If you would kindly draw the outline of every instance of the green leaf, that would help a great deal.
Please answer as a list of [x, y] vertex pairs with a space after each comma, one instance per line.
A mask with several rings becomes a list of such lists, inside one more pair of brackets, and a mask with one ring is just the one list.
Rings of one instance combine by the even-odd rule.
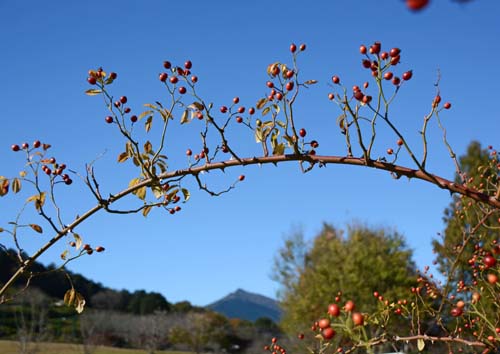
[[43, 231], [42, 227], [36, 224], [30, 224], [29, 226], [35, 231], [38, 233], [43, 233]]
[[84, 92], [86, 93], [86, 94], [90, 96], [98, 95], [98, 94], [102, 93], [102, 90], [98, 89], [90, 89]]
[[421, 338], [420, 337], [417, 341], [417, 346], [419, 351], [423, 351], [425, 347], [425, 341]]
[[181, 191], [182, 192], [184, 197], [184, 201], [188, 201], [190, 198], [190, 194], [189, 190], [188, 190], [184, 188], [182, 188]]

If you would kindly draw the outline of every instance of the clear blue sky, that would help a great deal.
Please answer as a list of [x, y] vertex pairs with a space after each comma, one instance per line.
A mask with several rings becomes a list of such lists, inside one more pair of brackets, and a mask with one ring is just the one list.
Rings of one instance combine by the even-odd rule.
[[[217, 106], [229, 103], [236, 94], [247, 107], [266, 94], [266, 65], [276, 61], [290, 62], [289, 43], [307, 43], [307, 51], [300, 57], [301, 75], [320, 82], [300, 98], [296, 119], [321, 143], [318, 154], [345, 154], [335, 120], [339, 113], [327, 99], [329, 78], [337, 73], [347, 85], [362, 84], [368, 76], [360, 64], [359, 45], [381, 41], [385, 49], [395, 46], [403, 49], [400, 70], [413, 69], [414, 77], [402, 90], [393, 111], [395, 120], [416, 147], [423, 118], [433, 97], [437, 70], [441, 70], [442, 99], [453, 102], [452, 110], [443, 115], [450, 141], [460, 154], [472, 139], [498, 146], [499, 120], [498, 105], [500, 2], [479, 0], [463, 5], [447, 0], [433, 1], [427, 10], [417, 14], [407, 11], [402, 0], [327, 1], [274, 3], [267, 1], [98, 1], [70, 2], [56, 1], [0, 1], [0, 62], [2, 82], [0, 86], [0, 175], [13, 176], [19, 169], [20, 156], [10, 152], [11, 144], [38, 139], [52, 144], [54, 156], [83, 174], [85, 164], [106, 152], [95, 166], [104, 191], [119, 192], [134, 176], [131, 168], [114, 163], [124, 144], [115, 131], [103, 121], [106, 111], [100, 98], [85, 96], [87, 70], [101, 66], [120, 75], [112, 89], [115, 96], [126, 95], [134, 112], [141, 112], [141, 104], [165, 97], [157, 77], [165, 59], [180, 64], [192, 59], [202, 95]], [[274, 297], [279, 285], [270, 280], [273, 256], [291, 230], [300, 226], [311, 239], [326, 221], [341, 227], [354, 220], [397, 229], [405, 235], [420, 267], [432, 262], [431, 240], [442, 228], [442, 212], [450, 200], [449, 194], [418, 181], [394, 180], [387, 173], [352, 167], [332, 166], [303, 175], [295, 163], [277, 168], [251, 166], [210, 176], [216, 185], [231, 184], [241, 172], [248, 177], [235, 191], [215, 199], [193, 188], [191, 201], [175, 216], [155, 211], [148, 217], [98, 214], [77, 230], [89, 244], [106, 246], [106, 253], [77, 260], [69, 268], [109, 287], [162, 292], [170, 302], [185, 300], [203, 306], [238, 288]], [[196, 123], [176, 129], [167, 150], [173, 167], [185, 166], [185, 149], [200, 147]], [[67, 221], [93, 206], [93, 200], [75, 176], [72, 187], [60, 189], [60, 201], [65, 209]], [[430, 153], [429, 169], [452, 179], [454, 167], [440, 142], [440, 133], [434, 124], [429, 135], [435, 144]], [[0, 201], [1, 227], [5, 225], [18, 205], [12, 196]], [[253, 137], [239, 130], [234, 134], [245, 151], [258, 151]], [[22, 235], [23, 246], [31, 251], [50, 236]], [[41, 259], [45, 264], [56, 260], [65, 247], [62, 243]], [[395, 136], [382, 134], [378, 152], [394, 145]]]

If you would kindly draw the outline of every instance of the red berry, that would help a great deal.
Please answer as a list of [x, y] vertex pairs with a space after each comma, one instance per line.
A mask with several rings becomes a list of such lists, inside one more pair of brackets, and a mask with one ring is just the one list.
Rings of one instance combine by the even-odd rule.
[[498, 281], [498, 276], [496, 274], [490, 273], [487, 276], [487, 281], [491, 284], [496, 284]]
[[192, 67], [192, 62], [189, 60], [184, 63], [184, 67], [187, 69], [191, 69]]
[[131, 122], [133, 123], [137, 122], [138, 118], [136, 115], [134, 115], [130, 117]]
[[290, 51], [293, 53], [295, 53], [297, 48], [295, 44], [292, 43], [290, 46]]
[[299, 133], [300, 137], [304, 138], [305, 137], [307, 133], [305, 129], [303, 128], [299, 130]]
[[287, 72], [286, 70], [285, 76], [287, 79], [291, 79], [293, 76], [294, 75], [294, 71], [292, 70], [288, 70]]
[[193, 155], [192, 154], [192, 150], [191, 149], [187, 149], [186, 151], [186, 155], [189, 156]]
[[301, 44], [299, 48], [300, 51], [304, 51], [306, 48], [306, 44]]
[[237, 111], [237, 112], [241, 114], [245, 112], [245, 107], [239, 107]]
[[391, 65], [395, 66], [396, 65], [400, 62], [400, 56], [398, 55], [394, 57], [391, 60]]
[[239, 97], [234, 97], [233, 100], [234, 105], [235, 104], [239, 103], [240, 100]]
[[403, 80], [407, 81], [411, 79], [412, 77], [412, 71], [411, 70], [404, 73], [403, 74], [402, 76]]
[[323, 318], [318, 321], [318, 326], [320, 329], [324, 329], [330, 327], [330, 320], [327, 318]]
[[33, 147], [35, 148], [39, 148], [41, 146], [41, 142], [38, 140], [37, 140], [33, 142]]
[[226, 113], [228, 110], [229, 109], [225, 106], [221, 106], [220, 109], [221, 113]]
[[325, 340], [329, 340], [333, 338], [334, 337], [336, 333], [334, 329], [330, 327], [328, 328], [326, 328], [321, 332], [322, 336]]
[[132, 110], [128, 107], [127, 106], [124, 110], [124, 113], [130, 113], [131, 111]]
[[255, 110], [252, 106], [251, 108], [249, 108], [248, 112], [251, 116], [252, 115], [255, 113]]
[[359, 50], [361, 54], [365, 54], [367, 53], [367, 49], [365, 45], [361, 45], [359, 49]]
[[176, 76], [172, 76], [170, 79], [170, 81], [172, 84], [176, 84], [178, 82], [178, 78]]
[[168, 74], [166, 73], [162, 73], [159, 75], [159, 79], [161, 82], [165, 82], [167, 80], [168, 76]]
[[450, 314], [454, 317], [458, 317], [462, 315], [463, 314], [463, 310], [461, 308], [455, 307], [456, 308], [451, 309]]
[[488, 255], [483, 258], [483, 262], [486, 268], [494, 267], [497, 263], [497, 261], [495, 257]]
[[310, 142], [312, 148], [316, 148], [320, 145], [319, 144], [316, 140], [312, 140], [311, 143]]
[[277, 100], [281, 101], [283, 98], [283, 94], [281, 92], [277, 92], [275, 96]]
[[363, 59], [362, 62], [362, 66], [365, 68], [370, 68], [372, 65], [371, 61], [367, 59]]
[[245, 179], [245, 175], [241, 175], [238, 177], [239, 181], [243, 181]]
[[406, 4], [409, 9], [414, 11], [418, 11], [421, 10], [427, 6], [429, 2], [429, 0], [406, 0]]
[[193, 75], [191, 78], [191, 80], [194, 84], [195, 83], [198, 81], [198, 77]]
[[354, 310], [355, 308], [355, 303], [351, 300], [349, 300], [345, 303], [344, 307], [345, 311], [350, 312]]
[[21, 148], [25, 150], [27, 150], [29, 148], [29, 144], [25, 142], [23, 144], [22, 142]]
[[380, 56], [382, 60], [386, 60], [389, 56], [389, 53], [385, 52], [382, 52]]
[[286, 90], [289, 91], [293, 90], [294, 84], [293, 82], [288, 82], [285, 87], [286, 87]]
[[336, 96], [332, 93], [329, 93], [328, 96], [329, 100], [333, 100], [335, 97]]
[[20, 150], [20, 149], [19, 145], [15, 144], [14, 143], [11, 147], [12, 151], [16, 152]]
[[392, 83], [397, 86], [398, 85], [400, 84], [400, 79], [399, 77], [395, 77], [392, 79]]
[[447, 102], [442, 106], [446, 109], [450, 109], [451, 107], [451, 103], [449, 102]]
[[384, 79], [389, 80], [391, 80], [393, 77], [393, 73], [391, 72], [388, 72], [384, 73]]
[[115, 80], [117, 77], [117, 73], [113, 72], [111, 72], [109, 77], [113, 80]]
[[87, 80], [89, 84], [94, 85], [98, 82], [97, 81], [95, 77], [88, 77]]
[[178, 88], [179, 93], [181, 94], [185, 94], [187, 91], [185, 87], [183, 86], [182, 86]]
[[123, 104], [125, 104], [127, 101], [127, 97], [125, 96], [121, 96], [120, 98], [120, 102]]
[[236, 122], [238, 123], [242, 123], [243, 122], [243, 118], [241, 116], [237, 116], [236, 118]]
[[336, 317], [340, 315], [340, 308], [338, 304], [330, 304], [328, 307], [328, 313], [332, 316]]
[[165, 69], [170, 69], [171, 67], [171, 63], [168, 61], [164, 61], [163, 65]]
[[340, 78], [337, 76], [333, 76], [332, 78], [332, 82], [335, 84], [339, 84], [340, 82]]
[[388, 148], [387, 150], [387, 154], [390, 155], [392, 155], [394, 151], [393, 150], [392, 148]]
[[354, 312], [352, 315], [352, 319], [355, 326], [362, 326], [364, 323], [364, 317], [361, 313], [357, 312]]
[[398, 56], [400, 54], [401, 50], [398, 48], [393, 48], [391, 49], [389, 54], [391, 58], [394, 57]]
[[379, 42], [375, 42], [370, 48], [370, 53], [372, 54], [376, 54], [380, 53], [381, 47], [381, 43]]
[[354, 96], [358, 101], [359, 99], [359, 101], [363, 99], [364, 95], [361, 90], [357, 90], [358, 91], [355, 91]]
[[106, 123], [110, 124], [111, 123], [113, 122], [113, 117], [109, 116], [108, 115], [105, 119]]
[[95, 249], [96, 252], [102, 252], [106, 249], [105, 248], [101, 246], [97, 246]]
[[362, 102], [366, 104], [370, 103], [372, 99], [372, 96], [366, 95], [364, 95], [362, 99]]
[[396, 143], [397, 143], [398, 146], [402, 146], [404, 142], [403, 141], [402, 139], [398, 139]]

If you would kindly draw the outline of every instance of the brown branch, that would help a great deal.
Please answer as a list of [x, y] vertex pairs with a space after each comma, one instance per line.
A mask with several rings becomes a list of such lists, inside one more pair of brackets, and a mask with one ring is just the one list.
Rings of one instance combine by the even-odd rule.
[[385, 162], [372, 160], [366, 161], [362, 158], [339, 156], [324, 156], [312, 155], [292, 154], [290, 155], [280, 155], [264, 157], [259, 157], [243, 158], [239, 160], [231, 160], [212, 163], [208, 163], [202, 166], [189, 168], [170, 172], [166, 172], [152, 178], [148, 178], [137, 184], [109, 197], [105, 203], [101, 203], [95, 206], [82, 215], [75, 219], [72, 223], [61, 230], [50, 240], [21, 265], [11, 278], [4, 284], [0, 290], [0, 298], [4, 295], [7, 290], [42, 254], [63, 237], [92, 215], [124, 197], [143, 187], [147, 187], [158, 180], [190, 175], [196, 175], [203, 171], [208, 171], [230, 167], [261, 164], [276, 164], [282, 162], [298, 161], [309, 162], [312, 164], [318, 163], [321, 165], [331, 164], [352, 165], [374, 168], [390, 172], [400, 176], [405, 176], [409, 178], [414, 178], [429, 182], [443, 189], [466, 196], [476, 201], [487, 204], [495, 208], [500, 209], [500, 201], [494, 197], [477, 191], [466, 186], [460, 185], [444, 178], [421, 171], [402, 166], [395, 165]]

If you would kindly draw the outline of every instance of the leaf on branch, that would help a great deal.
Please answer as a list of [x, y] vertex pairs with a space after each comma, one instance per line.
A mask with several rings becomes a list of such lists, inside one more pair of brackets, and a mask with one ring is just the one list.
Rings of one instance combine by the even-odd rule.
[[67, 256], [69, 253], [69, 251], [68, 250], [64, 250], [66, 251], [62, 252], [60, 256], [62, 260], [66, 260]]
[[284, 143], [280, 143], [274, 147], [273, 148], [273, 155], [283, 155], [285, 151], [285, 145]]
[[1, 234], [4, 230], [4, 229], [0, 227], [0, 232]]
[[263, 140], [262, 129], [259, 127], [258, 126], [255, 130], [255, 139], [257, 143], [262, 142]]
[[147, 110], [147, 111], [142, 112], [138, 117], [139, 120], [147, 116], [149, 116], [153, 114], [155, 112], [151, 110]]
[[272, 72], [274, 68], [280, 64], [279, 62], [277, 62], [270, 64], [267, 68], [267, 74], [270, 75], [271, 75]]
[[117, 161], [120, 163], [124, 162], [129, 158], [129, 154], [126, 152], [122, 152], [118, 157]]
[[319, 81], [315, 80], [309, 80], [303, 83], [306, 85], [310, 85], [315, 84]]
[[159, 109], [158, 107], [152, 104], [147, 103], [145, 104], [144, 105], [144, 106], [152, 109], [156, 111], [160, 110]]
[[8, 179], [6, 179], [2, 176], [1, 178], [0, 176], [0, 196], [3, 196], [7, 194], [8, 193], [9, 185], [10, 183]]
[[133, 194], [135, 194], [139, 199], [144, 200], [145, 200], [146, 196], [146, 186], [144, 186], [134, 191]]
[[172, 114], [171, 113], [171, 112], [166, 109], [162, 109], [164, 110], [159, 110], [159, 112], [161, 115], [164, 121], [167, 121], [169, 117], [170, 118], [173, 118]]
[[152, 208], [152, 206], [148, 205], [150, 206], [146, 206], [143, 210], [142, 213], [144, 217], [148, 217], [147, 216], [150, 212]]
[[425, 347], [425, 343], [424, 339], [420, 338], [417, 341], [417, 346], [419, 351], [423, 351]]
[[262, 116], [264, 116], [268, 114], [270, 112], [271, 108], [272, 107], [266, 107], [262, 112]]
[[286, 127], [286, 126], [285, 122], [284, 122], [280, 120], [276, 120], [276, 124], [282, 128], [285, 129]]
[[188, 190], [184, 188], [182, 188], [181, 191], [183, 193], [184, 199], [185, 202], [189, 200], [190, 198], [190, 194], [189, 190]]
[[26, 171], [20, 171], [19, 174], [21, 178], [22, 178], [26, 177], [27, 173]]
[[68, 306], [72, 306], [73, 302], [74, 303], [76, 291], [75, 292], [74, 288], [70, 288], [72, 289], [67, 290], [64, 296], [64, 303]]
[[203, 111], [205, 107], [204, 106], [202, 103], [198, 102], [193, 102], [192, 104], [197, 110], [202, 111]]
[[180, 123], [182, 124], [189, 123], [190, 121], [188, 117], [188, 113], [189, 113], [187, 109], [185, 109], [181, 117], [181, 119]]
[[18, 178], [14, 178], [14, 180], [12, 182], [12, 190], [14, 193], [18, 193], [21, 189], [21, 182]]
[[146, 141], [146, 143], [144, 145], [144, 151], [146, 154], [151, 153], [152, 149], [152, 145], [150, 141]]
[[80, 246], [81, 248], [83, 242], [81, 236], [79, 234], [75, 233], [73, 233], [73, 235], [75, 242], [75, 246], [76, 250], [80, 249]]
[[259, 109], [259, 110], [263, 108], [267, 102], [268, 101], [267, 98], [263, 98], [259, 100], [256, 105], [256, 108]]
[[102, 93], [102, 90], [98, 89], [90, 89], [84, 92], [86, 93], [86, 94], [90, 96], [98, 95], [98, 94]]
[[149, 132], [152, 126], [153, 117], [151, 116], [149, 116], [146, 121], [145, 126], [146, 133], [147, 132]]
[[75, 309], [79, 314], [83, 312], [84, 308], [86, 302], [84, 298], [80, 293], [76, 292], [74, 307], [75, 305]]
[[161, 198], [164, 194], [162, 188], [160, 186], [156, 185], [154, 186], [152, 186], [151, 189], [156, 199], [157, 199]]
[[129, 187], [132, 187], [138, 184], [138, 182], [139, 184], [141, 180], [139, 178], [136, 178], [132, 179], [129, 183]]
[[36, 195], [32, 196], [27, 199], [27, 203], [33, 201], [35, 205], [35, 208], [39, 211], [43, 206], [45, 202], [45, 192], [41, 192], [40, 195]]
[[42, 227], [36, 224], [30, 224], [29, 226], [35, 231], [38, 233], [43, 233], [43, 231]]

